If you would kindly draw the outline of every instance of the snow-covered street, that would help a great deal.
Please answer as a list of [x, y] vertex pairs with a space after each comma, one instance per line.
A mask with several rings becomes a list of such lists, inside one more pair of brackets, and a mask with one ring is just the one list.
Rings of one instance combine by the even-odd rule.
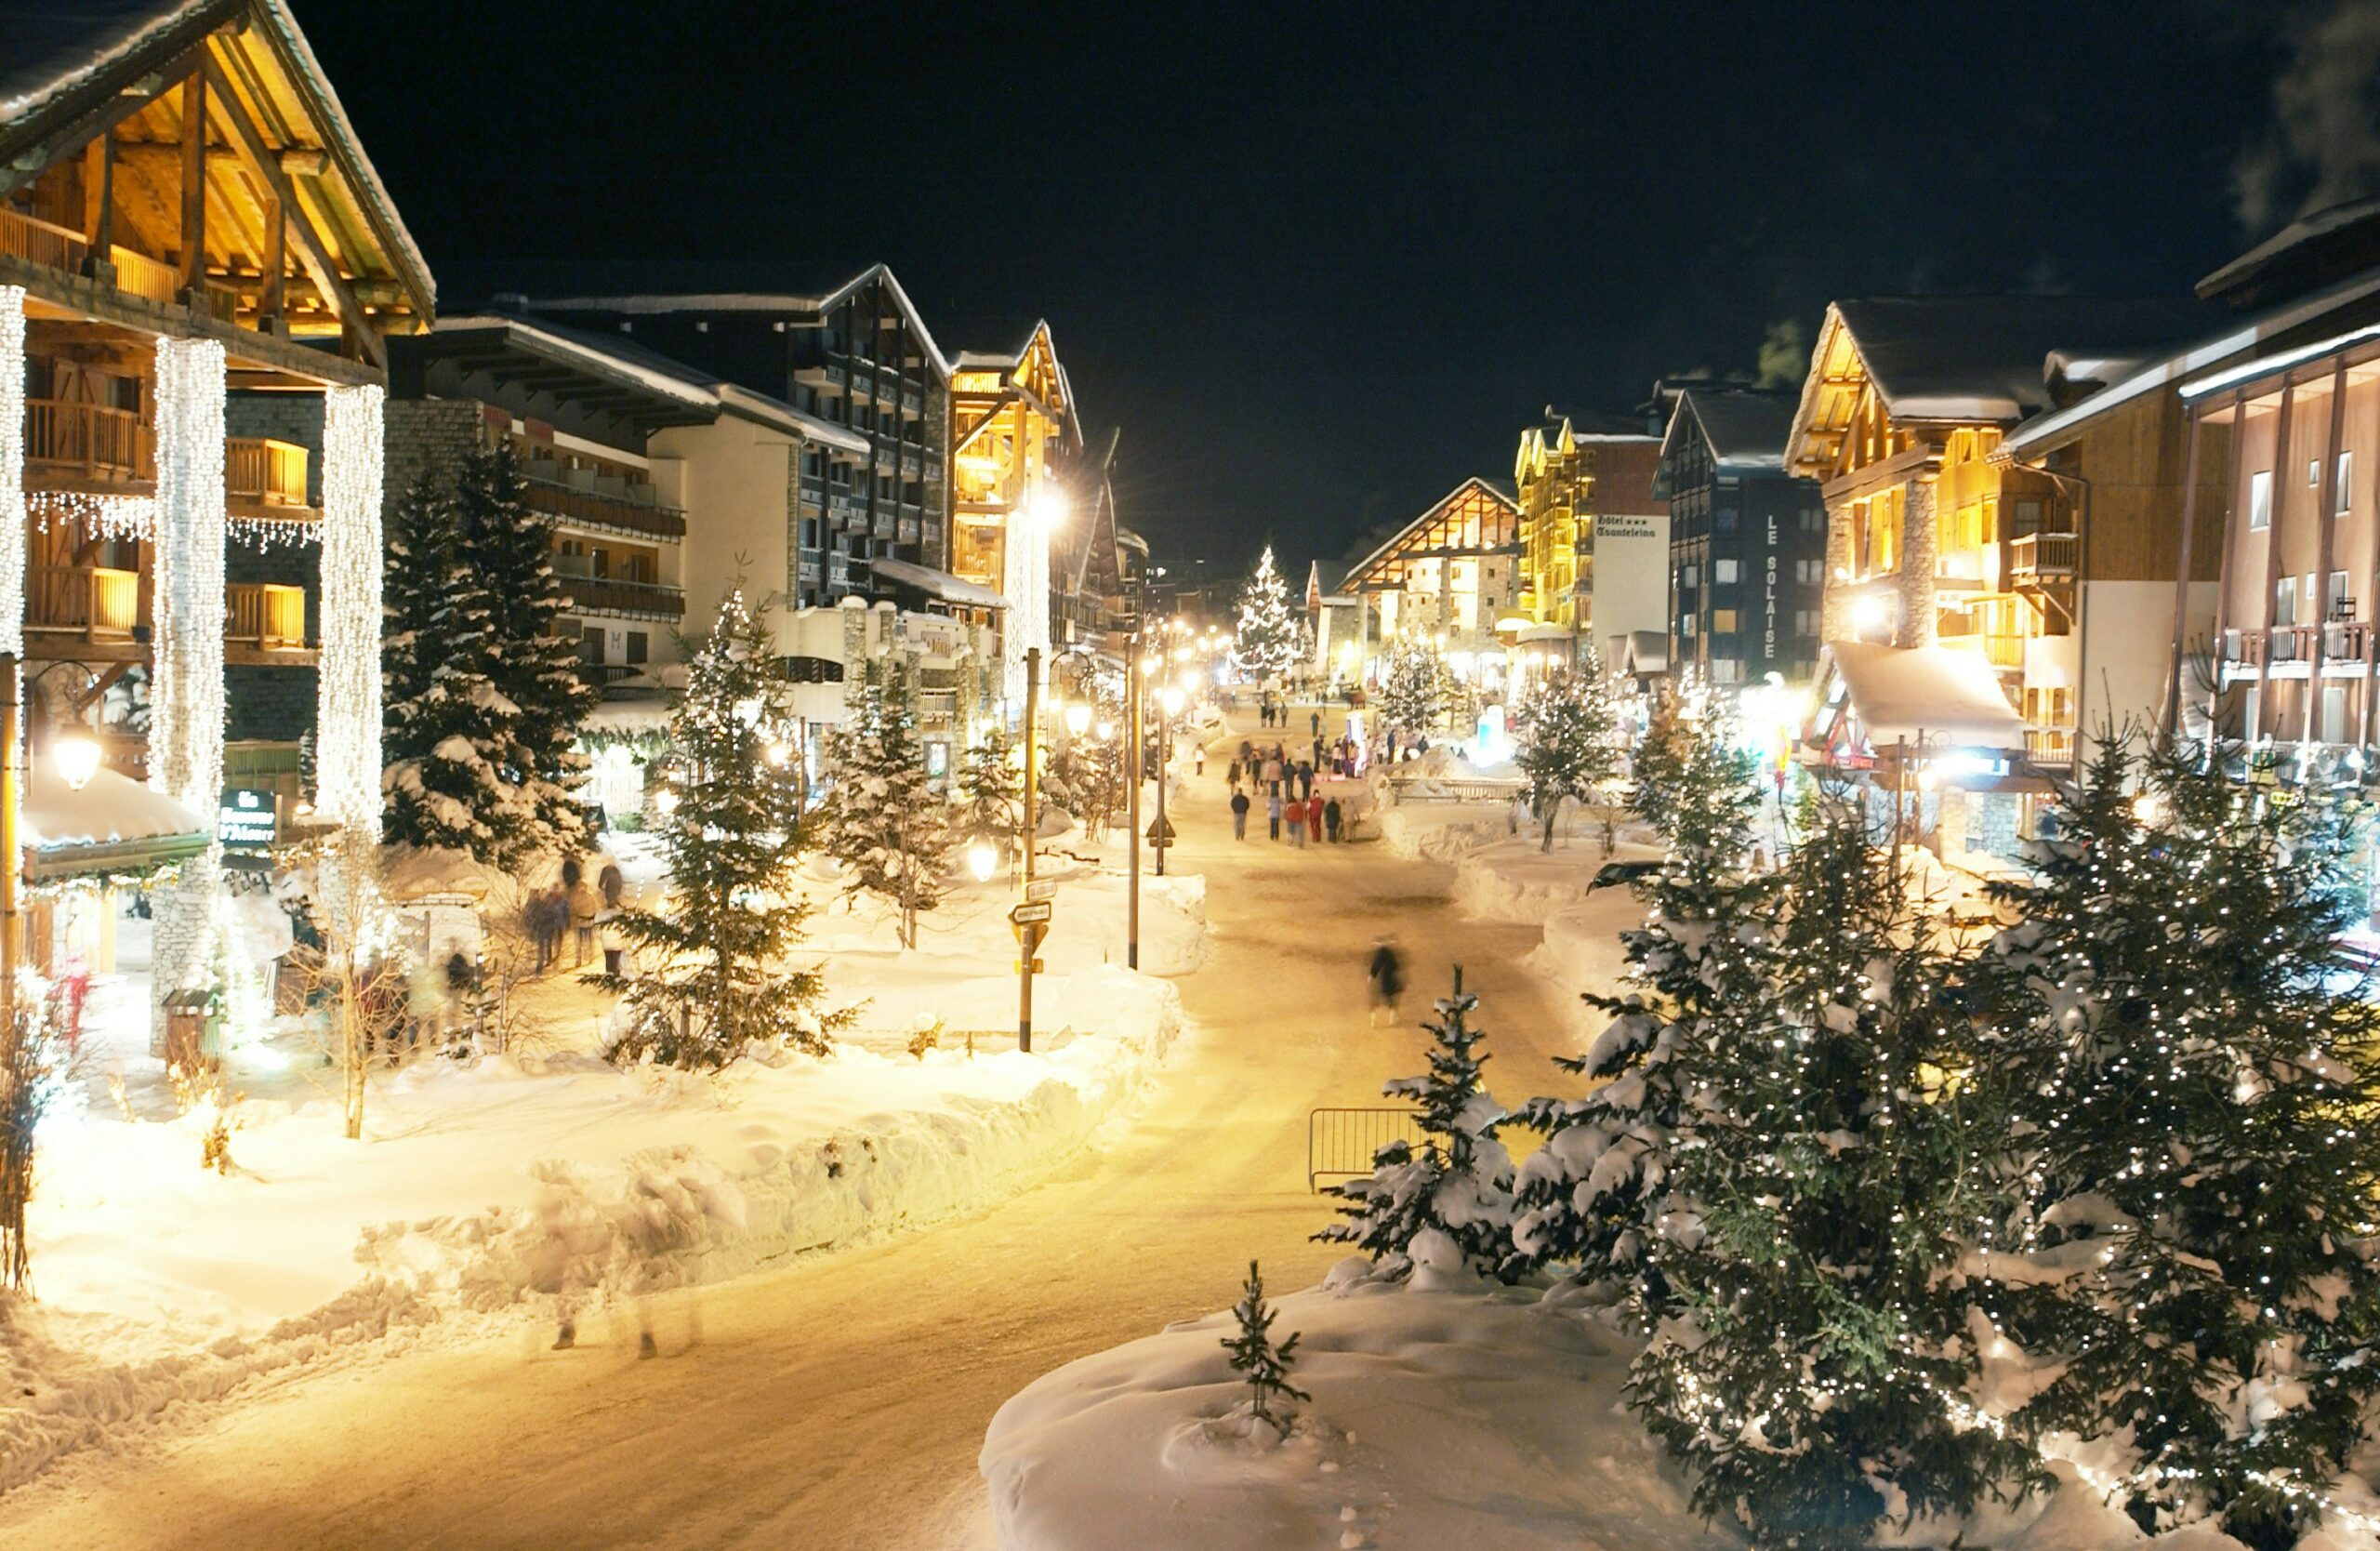
[[[1380, 1080], [1415, 1067], [1421, 1040], [1411, 1023], [1459, 961], [1480, 996], [1495, 1077], [1515, 1093], [1558, 1082], [1545, 1062], [1572, 1049], [1579, 1019], [1522, 961], [1541, 940], [1538, 926], [1467, 920], [1448, 896], [1452, 868], [1377, 844], [1307, 847], [1230, 840], [1220, 755], [1174, 807], [1177, 871], [1205, 874], [1210, 940], [1205, 965], [1178, 981], [1190, 1025], [1132, 1120], [1115, 1124], [1054, 1178], [1003, 1204], [899, 1239], [808, 1258], [598, 1316], [575, 1351], [553, 1353], [529, 1314], [496, 1339], [418, 1340], [269, 1378], [119, 1452], [81, 1456], [0, 1502], [0, 1543], [46, 1546], [561, 1544], [940, 1548], [989, 1543], [976, 1454], [993, 1410], [1033, 1379], [1065, 1361], [1226, 1304], [1252, 1256], [1283, 1289], [1312, 1283], [1342, 1253], [1307, 1240], [1331, 1209], [1305, 1189], [1306, 1112], [1316, 1106], [1376, 1104]], [[1362, 965], [1381, 932], [1400, 935], [1412, 981], [1403, 1026], [1368, 1026]], [[658, 1359], [639, 1360], [641, 1317], [655, 1334]]]

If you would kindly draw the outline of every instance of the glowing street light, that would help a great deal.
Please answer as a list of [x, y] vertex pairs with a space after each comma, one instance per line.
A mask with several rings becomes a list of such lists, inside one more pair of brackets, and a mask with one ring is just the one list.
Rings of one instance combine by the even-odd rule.
[[70, 789], [78, 791], [86, 788], [99, 768], [102, 751], [97, 740], [84, 733], [70, 733], [60, 737], [53, 749], [53, 759], [58, 774]]
[[998, 850], [985, 836], [978, 835], [968, 847], [967, 859], [970, 871], [978, 882], [989, 881], [1000, 860]]
[[1091, 725], [1091, 709], [1088, 703], [1078, 700], [1068, 704], [1064, 713], [1065, 723], [1071, 736], [1075, 737], [1081, 737]]

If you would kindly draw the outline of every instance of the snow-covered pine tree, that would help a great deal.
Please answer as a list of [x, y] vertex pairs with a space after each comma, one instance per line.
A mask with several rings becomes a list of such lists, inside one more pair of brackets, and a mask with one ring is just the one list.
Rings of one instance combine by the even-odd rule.
[[1614, 777], [1620, 762], [1614, 740], [1617, 718], [1607, 681], [1592, 655], [1579, 669], [1551, 673], [1524, 702], [1517, 721], [1515, 762], [1523, 776], [1525, 795], [1542, 826], [1542, 850], [1551, 852], [1561, 806], [1566, 800], [1580, 802]]
[[1405, 634], [1393, 640], [1384, 655], [1378, 697], [1381, 722], [1387, 727], [1410, 738], [1436, 728], [1445, 719], [1452, 676], [1435, 643], [1418, 635]]
[[532, 809], [540, 847], [563, 856], [583, 853], [592, 842], [592, 825], [576, 793], [587, 777], [587, 760], [576, 745], [581, 726], [601, 695], [579, 670], [576, 642], [561, 633], [559, 620], [569, 605], [567, 587], [552, 569], [553, 522], [529, 507], [518, 455], [509, 438], [469, 453], [456, 473], [456, 517], [464, 554], [494, 598], [502, 601], [491, 617], [492, 683], [513, 708], [510, 735], [522, 764], [519, 799]]
[[993, 723], [981, 739], [965, 752], [958, 776], [952, 815], [952, 840], [963, 845], [981, 837], [1005, 856], [1014, 854], [1022, 823], [1023, 774], [1016, 748], [1002, 727]]
[[521, 864], [538, 849], [540, 838], [534, 803], [523, 802], [518, 780], [523, 759], [512, 735], [516, 709], [495, 684], [496, 600], [467, 551], [454, 492], [427, 476], [409, 486], [389, 516], [384, 589], [384, 754], [385, 836], [391, 842], [465, 852], [482, 862], [505, 868]]
[[1412, 1100], [1423, 1142], [1419, 1153], [1405, 1140], [1393, 1141], [1375, 1152], [1373, 1173], [1336, 1187], [1343, 1218], [1314, 1235], [1320, 1241], [1353, 1244], [1366, 1251], [1389, 1276], [1406, 1277], [1414, 1269], [1416, 1236], [1435, 1232], [1449, 1239], [1470, 1271], [1510, 1279], [1518, 1270], [1512, 1239], [1514, 1168], [1497, 1132], [1509, 1115], [1484, 1088], [1484, 1032], [1470, 1022], [1479, 998], [1462, 989], [1461, 967], [1456, 968], [1452, 995], [1435, 1002], [1436, 1020], [1422, 1025], [1433, 1040], [1427, 1073], [1384, 1083], [1384, 1096]]
[[634, 947], [628, 974], [588, 977], [624, 998], [629, 1022], [608, 1054], [622, 1062], [644, 1058], [690, 1068], [724, 1067], [753, 1041], [822, 1054], [853, 1012], [824, 1008], [825, 983], [816, 969], [787, 969], [810, 909], [799, 895], [796, 868], [805, 840], [800, 761], [787, 757], [796, 738], [768, 633], [739, 591], [730, 594], [712, 630], [692, 652], [685, 696], [670, 716], [670, 789], [677, 796], [658, 826], [672, 883], [666, 908], [623, 910], [615, 923]]
[[2024, 1471], [2030, 1455], [2014, 1440], [1955, 1418], [1947, 1401], [1966, 1393], [1977, 1359], [1962, 1321], [1970, 1302], [1950, 1287], [1959, 1256], [1959, 1133], [1935, 1068], [1956, 1014], [1945, 989], [1950, 966], [1905, 908], [1906, 890], [1890, 859], [1870, 844], [1848, 803], [1823, 812], [1787, 860], [1787, 909], [1759, 991], [1711, 1024], [1713, 1038], [1692, 1045], [1681, 1084], [1694, 1095], [1694, 1147], [1678, 1149], [1668, 1184], [1673, 1201], [1693, 1201], [1698, 1216], [1672, 1232], [1661, 1254], [1673, 1308], [1632, 1370], [1632, 1400], [1648, 1428], [1692, 1474], [1699, 1510], [1741, 1524], [1762, 1546], [1861, 1547], [1885, 1515], [1968, 1512], [1987, 1491]]
[[1258, 683], [1289, 672], [1297, 665], [1299, 650], [1298, 616], [1292, 609], [1289, 590], [1276, 564], [1270, 545], [1263, 550], [1256, 573], [1242, 589], [1237, 603], [1234, 656], [1243, 673]]
[[1279, 1433], [1286, 1433], [1293, 1416], [1285, 1400], [1308, 1401], [1311, 1396], [1289, 1383], [1299, 1335], [1296, 1332], [1276, 1346], [1269, 1333], [1278, 1313], [1266, 1303], [1258, 1262], [1251, 1260], [1242, 1299], [1233, 1308], [1238, 1332], [1221, 1343], [1229, 1355], [1230, 1368], [1243, 1375], [1250, 1390], [1250, 1415]]
[[1699, 1213], [1692, 1200], [1673, 1200], [1672, 1186], [1680, 1150], [1693, 1145], [1698, 1111], [1691, 1098], [1724, 1021], [1761, 995], [1778, 901], [1775, 875], [1745, 873], [1756, 804], [1751, 759], [1733, 747], [1726, 723], [1716, 716], [1675, 723], [1675, 800], [1665, 807], [1661, 829], [1669, 852], [1661, 873], [1636, 887], [1649, 908], [1644, 925], [1621, 934], [1634, 988], [1620, 997], [1589, 993], [1583, 1000], [1612, 1019], [1582, 1057], [1555, 1063], [1602, 1084], [1581, 1099], [1535, 1098], [1522, 1107], [1517, 1118], [1548, 1138], [1517, 1173], [1515, 1246], [1532, 1264], [1566, 1266], [1580, 1282], [1618, 1282], [1646, 1330], [1670, 1311], [1672, 1284], [1663, 1265], [1673, 1238], [1693, 1239]]
[[1068, 814], [1083, 825], [1087, 838], [1100, 840], [1124, 799], [1121, 741], [1114, 739], [1076, 738], [1060, 748], [1050, 759], [1039, 789], [1042, 800]]
[[1633, 805], [1641, 817], [1667, 834], [1682, 788], [1683, 769], [1694, 727], [1706, 720], [1715, 709], [1690, 669], [1685, 683], [1676, 689], [1665, 688], [1659, 693], [1647, 725], [1633, 752], [1631, 763], [1633, 788]]
[[916, 947], [919, 916], [938, 907], [946, 885], [945, 858], [952, 842], [949, 809], [926, 774], [909, 690], [896, 666], [881, 660], [871, 664], [852, 702], [851, 722], [827, 739], [833, 783], [816, 813], [819, 848], [843, 864], [846, 895], [867, 894], [882, 899], [896, 911], [898, 938], [904, 948]]
[[1971, 1174], [1979, 1214], [1990, 1213], [1980, 1292], [1996, 1323], [2054, 1377], [2013, 1419], [2028, 1435], [2068, 1431], [2130, 1449], [2128, 1510], [2151, 1530], [2214, 1517], [2228, 1533], [2259, 1549], [2291, 1546], [2320, 1514], [2312, 1498], [2336, 1477], [2380, 1383], [2380, 1277], [2369, 1256], [2380, 1135], [2368, 1121], [2380, 1096], [2371, 1060], [2376, 1020], [2340, 949], [2338, 934], [2357, 916], [2343, 887], [2350, 847], [2345, 812], [2328, 797], [2241, 785], [2181, 751], [2109, 739], [2063, 808], [2057, 839], [2038, 843], [2034, 882], [2002, 892], [2023, 914], [1972, 967], [1974, 1081], [1963, 1091], [1983, 1151]]

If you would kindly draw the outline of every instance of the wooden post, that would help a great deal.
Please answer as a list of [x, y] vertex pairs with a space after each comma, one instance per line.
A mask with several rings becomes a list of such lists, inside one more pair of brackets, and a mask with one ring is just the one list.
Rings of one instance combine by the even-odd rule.
[[[2196, 518], [2201, 446], [2203, 426], [2196, 405], [2187, 409], [2187, 448], [2177, 565], [2170, 680], [2161, 727], [2169, 738], [2177, 735], [2183, 675], [2186, 671], [2188, 601], [2190, 588], [2193, 531]], [[2222, 670], [2219, 640], [2215, 646], [2214, 670], [2219, 677]]]
[[207, 92], [205, 76], [199, 73], [185, 82], [182, 90], [181, 162], [181, 205], [179, 280], [184, 304], [197, 309], [205, 281], [206, 107]]
[[2343, 358], [2334, 366], [2324, 454], [2317, 474], [2317, 567], [2314, 590], [2316, 620], [2308, 654], [2308, 673], [2301, 746], [2316, 742], [2322, 695], [2321, 680], [2331, 612], [2330, 584], [2334, 550], [2333, 532], [2337, 502], [2336, 464], [2344, 431], [2344, 417], [2347, 381]]
[[2294, 407], [2294, 385], [2284, 374], [2279, 410], [2271, 473], [2271, 491], [2268, 527], [2267, 560], [2262, 587], [2263, 651], [2258, 673], [2256, 701], [2257, 725], [2243, 727], [2243, 741], [2253, 748], [2259, 738], [2269, 704], [2270, 671], [2273, 654], [2282, 530], [2289, 482], [2287, 475], [2292, 455], [2289, 444]]

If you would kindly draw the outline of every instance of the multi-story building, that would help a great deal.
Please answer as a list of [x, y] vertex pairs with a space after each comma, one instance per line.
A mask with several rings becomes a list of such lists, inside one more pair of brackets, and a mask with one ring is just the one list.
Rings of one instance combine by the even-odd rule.
[[1673, 670], [1692, 668], [1712, 685], [1759, 683], [1773, 673], [1788, 683], [1806, 683], [1815, 672], [1819, 643], [1818, 614], [1823, 587], [1826, 514], [1817, 482], [1785, 471], [1784, 454], [1796, 404], [1792, 395], [1712, 384], [1688, 387], [1675, 396], [1652, 494], [1667, 505], [1670, 529], [1671, 626], [1668, 656]]
[[1573, 417], [1552, 417], [1547, 423], [1524, 433], [1515, 457], [1514, 486], [1521, 510], [1522, 561], [1518, 606], [1533, 627], [1521, 631], [1533, 654], [1574, 662], [1593, 649], [1609, 668], [1635, 653], [1641, 636], [1667, 636], [1668, 520], [1666, 504], [1653, 494], [1662, 439], [1618, 421], [1581, 431]]
[[[1966, 832], [1988, 850], [2008, 850], [2043, 783], [2038, 771], [2073, 762], [2085, 682], [2122, 663], [2122, 653], [2089, 654], [2088, 593], [2102, 589], [2096, 618], [2117, 632], [2167, 639], [2171, 615], [2143, 619], [2156, 599], [2115, 588], [2162, 577], [2169, 610], [2176, 530], [2153, 502], [2115, 499], [2092, 507], [2089, 486], [2067, 468], [2019, 461], [2003, 444], [2022, 422], [2079, 400], [2209, 325], [2205, 311], [2188, 304], [2023, 297], [1844, 300], [1830, 307], [1792, 425], [1787, 468], [1820, 482], [1829, 519], [1820, 628], [1829, 651], [1812, 735], [1820, 762], [1857, 767], [1892, 755], [1874, 736], [1882, 722], [1924, 733], [1927, 705], [1943, 707], [1943, 724], [1927, 736], [1891, 740], [1926, 749], [1941, 784], [2008, 800], [1973, 804]], [[1958, 711], [1972, 706], [1979, 659], [2014, 713], [1983, 746], [1973, 742], [1990, 719]], [[2101, 477], [2171, 461], [2153, 446], [2138, 460], [2109, 451], [2090, 473]], [[2115, 716], [2147, 713], [2150, 698], [2129, 683]], [[2130, 421], [2106, 426], [2112, 440], [2135, 436]]]
[[[358, 579], [377, 577], [377, 421], [390, 338], [427, 327], [433, 310], [432, 280], [289, 12], [280, 0], [205, 0], [181, 7], [63, 8], [9, 37], [9, 91], [0, 113], [0, 517], [26, 537], [22, 577], [0, 573], [0, 595], [23, 612], [0, 621], [0, 648], [20, 653], [34, 706], [33, 796], [47, 779], [42, 745], [59, 723], [99, 722], [116, 762], [192, 815], [202, 854], [156, 891], [152, 988], [161, 998], [203, 977], [218, 875], [204, 844], [230, 786], [284, 823], [298, 817], [298, 741], [311, 732], [316, 751], [315, 819], [347, 828], [376, 828], [379, 807], [378, 618]], [[109, 870], [137, 869], [159, 857], [124, 845]]]
[[1381, 643], [1415, 631], [1437, 641], [1457, 674], [1491, 691], [1503, 686], [1507, 668], [1506, 638], [1517, 628], [1522, 555], [1520, 508], [1510, 491], [1488, 480], [1469, 478], [1349, 569], [1342, 591], [1368, 601], [1377, 616]]
[[794, 608], [880, 595], [946, 603], [950, 531], [950, 365], [889, 268], [878, 265], [801, 292], [501, 298], [502, 305], [593, 334], [625, 334], [636, 343], [856, 437], [866, 449], [854, 457], [837, 457], [826, 440], [807, 445], [789, 484], [799, 513], [787, 543], [793, 557], [786, 603]]

